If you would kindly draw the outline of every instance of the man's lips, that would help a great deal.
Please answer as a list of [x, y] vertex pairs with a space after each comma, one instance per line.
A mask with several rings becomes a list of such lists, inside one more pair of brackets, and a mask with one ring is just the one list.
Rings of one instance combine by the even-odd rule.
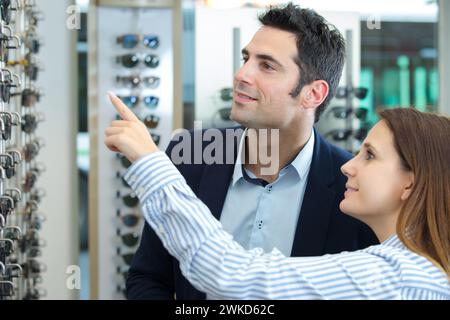
[[255, 98], [242, 92], [236, 91], [235, 90], [234, 98], [236, 102], [246, 103], [249, 102], [258, 101]]

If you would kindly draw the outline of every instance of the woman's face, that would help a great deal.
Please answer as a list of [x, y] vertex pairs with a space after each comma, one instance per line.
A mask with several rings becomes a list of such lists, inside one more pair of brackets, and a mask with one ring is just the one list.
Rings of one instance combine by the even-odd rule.
[[349, 161], [341, 167], [342, 172], [348, 177], [344, 199], [340, 202], [340, 209], [346, 213], [365, 222], [385, 216], [394, 217], [400, 210], [403, 202], [409, 195], [413, 181], [413, 173], [402, 168], [400, 158], [395, 149], [392, 132], [383, 120], [375, 125], [370, 131], [363, 143], [359, 153], [353, 159]]

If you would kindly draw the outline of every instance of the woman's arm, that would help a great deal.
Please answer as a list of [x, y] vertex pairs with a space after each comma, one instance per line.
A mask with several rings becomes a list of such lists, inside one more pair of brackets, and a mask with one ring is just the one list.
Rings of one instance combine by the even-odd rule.
[[376, 299], [399, 298], [396, 272], [385, 259], [379, 256], [362, 252], [347, 253], [309, 258], [286, 258], [276, 249], [266, 254], [260, 249], [246, 250], [233, 240], [231, 235], [224, 231], [221, 225], [210, 213], [209, 209], [200, 201], [186, 184], [184, 179], [163, 152], [157, 152], [146, 156], [133, 164], [125, 174], [125, 178], [140, 199], [145, 218], [161, 239], [167, 250], [179, 260], [181, 269], [186, 278], [198, 289], [220, 299]]

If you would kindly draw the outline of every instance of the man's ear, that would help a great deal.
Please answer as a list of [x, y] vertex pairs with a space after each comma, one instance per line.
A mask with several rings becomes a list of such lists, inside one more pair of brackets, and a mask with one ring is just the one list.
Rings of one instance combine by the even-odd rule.
[[407, 179], [405, 183], [405, 185], [403, 191], [401, 195], [401, 200], [404, 201], [408, 199], [411, 194], [412, 191], [414, 186], [414, 176], [412, 172], [410, 172], [406, 178]]
[[309, 84], [304, 86], [300, 94], [301, 96], [301, 103], [305, 108], [309, 108], [314, 109], [321, 105], [328, 95], [329, 91], [329, 87], [327, 82], [323, 80], [316, 80]]

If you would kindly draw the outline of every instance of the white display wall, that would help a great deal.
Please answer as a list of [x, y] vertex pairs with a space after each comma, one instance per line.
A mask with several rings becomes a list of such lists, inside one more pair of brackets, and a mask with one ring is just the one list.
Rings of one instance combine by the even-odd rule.
[[[130, 227], [123, 223], [122, 217], [129, 214], [141, 215], [138, 205], [127, 205], [123, 198], [132, 195], [131, 189], [124, 184], [121, 178], [126, 169], [115, 153], [108, 150], [104, 144], [104, 131], [118, 115], [107, 97], [107, 92], [111, 91], [120, 97], [138, 96], [139, 102], [130, 108], [139, 118], [145, 122], [146, 117], [153, 117], [154, 123], [148, 127], [150, 133], [159, 139], [159, 147], [164, 150], [170, 140], [177, 116], [175, 88], [177, 81], [175, 81], [174, 22], [176, 18], [175, 8], [172, 1], [144, 1], [139, 3], [128, 1], [100, 1], [98, 6], [92, 6], [89, 11], [89, 46], [90, 50], [89, 69], [89, 91], [90, 103], [89, 108], [91, 149], [90, 182], [90, 218], [89, 249], [91, 265], [91, 298], [106, 299], [124, 299], [125, 279], [132, 255], [137, 248], [144, 221], [142, 217], [137, 224]], [[127, 48], [119, 38], [125, 35], [138, 35], [137, 46]], [[133, 54], [140, 60], [135, 66], [128, 61], [122, 60], [123, 55]], [[151, 36], [158, 39], [154, 47], [144, 45], [144, 36]], [[158, 99], [156, 106], [149, 106], [144, 103], [144, 98], [151, 96]], [[144, 64], [144, 59], [151, 56], [160, 62], [152, 66]], [[138, 86], [122, 79], [140, 79]], [[160, 79], [152, 85], [146, 85], [145, 79]], [[123, 240], [122, 236], [131, 237], [131, 244]]]

